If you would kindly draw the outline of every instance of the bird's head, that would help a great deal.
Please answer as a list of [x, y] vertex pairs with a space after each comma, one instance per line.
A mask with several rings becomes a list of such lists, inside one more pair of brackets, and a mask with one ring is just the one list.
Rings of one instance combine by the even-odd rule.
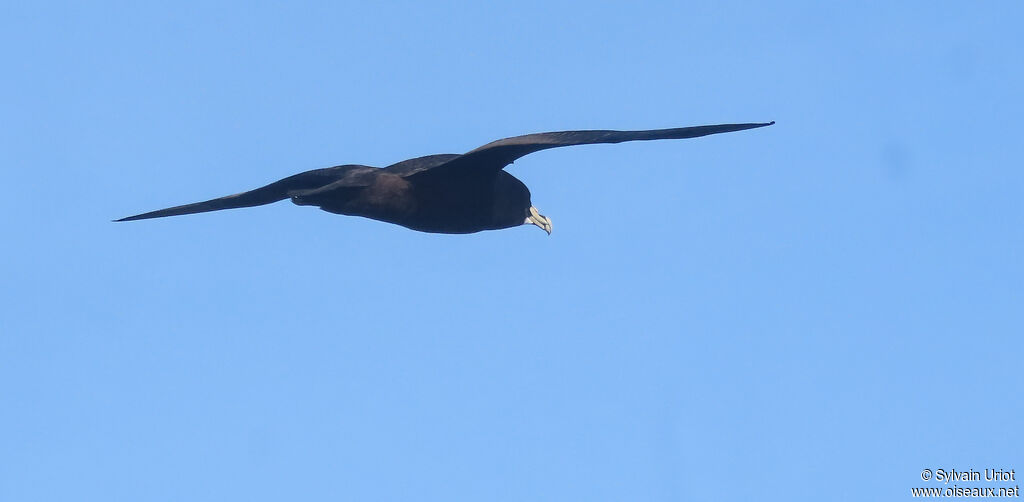
[[494, 203], [492, 216], [496, 228], [504, 228], [523, 225], [536, 225], [550, 235], [552, 230], [552, 224], [551, 219], [543, 215], [532, 205], [530, 192], [526, 185], [505, 171], [501, 171], [495, 179]]

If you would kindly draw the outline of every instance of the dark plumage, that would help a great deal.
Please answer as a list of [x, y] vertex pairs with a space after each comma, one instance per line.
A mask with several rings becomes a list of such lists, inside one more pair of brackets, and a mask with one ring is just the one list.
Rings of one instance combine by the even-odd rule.
[[382, 168], [359, 165], [344, 165], [303, 172], [253, 190], [206, 201], [164, 209], [115, 220], [127, 221], [262, 205], [289, 198], [297, 205], [313, 205], [333, 213], [364, 217], [400, 225], [419, 231], [441, 233], [470, 233], [533, 224], [551, 233], [551, 221], [532, 206], [529, 190], [523, 183], [502, 169], [519, 158], [544, 149], [575, 145], [646, 140], [690, 138], [767, 126], [775, 122], [762, 123], [728, 124], [641, 131], [588, 130], [540, 133], [497, 140], [464, 154], [443, 154], [414, 158]]

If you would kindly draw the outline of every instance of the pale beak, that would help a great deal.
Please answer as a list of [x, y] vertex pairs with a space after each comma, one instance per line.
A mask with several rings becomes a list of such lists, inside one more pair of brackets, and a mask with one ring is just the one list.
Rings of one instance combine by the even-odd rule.
[[524, 224], [533, 224], [546, 231], [549, 236], [552, 231], [552, 222], [550, 218], [540, 214], [536, 208], [531, 206], [529, 209], [529, 216], [525, 219]]

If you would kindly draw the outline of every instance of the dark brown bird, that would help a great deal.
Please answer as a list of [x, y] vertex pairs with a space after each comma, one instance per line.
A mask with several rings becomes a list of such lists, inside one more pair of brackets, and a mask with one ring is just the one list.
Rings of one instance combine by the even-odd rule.
[[502, 169], [521, 157], [545, 149], [567, 146], [630, 141], [691, 138], [773, 125], [775, 121], [766, 123], [725, 124], [641, 131], [587, 130], [540, 133], [497, 140], [464, 154], [440, 154], [410, 159], [382, 168], [359, 165], [344, 165], [303, 172], [253, 190], [206, 201], [159, 210], [115, 220], [127, 221], [262, 205], [290, 198], [296, 205], [312, 205], [333, 213], [371, 218], [425, 232], [461, 234], [533, 224], [551, 234], [551, 220], [533, 207], [529, 190], [522, 182]]

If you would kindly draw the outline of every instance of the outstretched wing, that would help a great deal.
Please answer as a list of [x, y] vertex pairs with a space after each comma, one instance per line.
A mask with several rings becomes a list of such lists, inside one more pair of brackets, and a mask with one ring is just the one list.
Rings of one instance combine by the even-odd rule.
[[424, 165], [410, 171], [406, 176], [422, 172], [439, 173], [450, 173], [461, 170], [500, 170], [523, 156], [542, 150], [559, 147], [589, 144], [610, 143], [645, 140], [682, 139], [743, 130], [773, 125], [774, 121], [766, 123], [723, 124], [665, 129], [633, 131], [599, 130], [585, 130], [539, 133], [507, 138], [492, 142], [439, 164], [431, 166]]
[[456, 158], [461, 157], [461, 154], [435, 154], [409, 159], [387, 166], [384, 170], [389, 173], [404, 177], [442, 165]]
[[306, 171], [253, 190], [210, 200], [168, 208], [114, 220], [118, 222], [206, 212], [227, 209], [257, 206], [272, 203], [288, 198], [294, 193], [314, 189], [332, 184], [347, 184], [351, 186], [368, 186], [381, 169], [357, 165], [346, 165]]

